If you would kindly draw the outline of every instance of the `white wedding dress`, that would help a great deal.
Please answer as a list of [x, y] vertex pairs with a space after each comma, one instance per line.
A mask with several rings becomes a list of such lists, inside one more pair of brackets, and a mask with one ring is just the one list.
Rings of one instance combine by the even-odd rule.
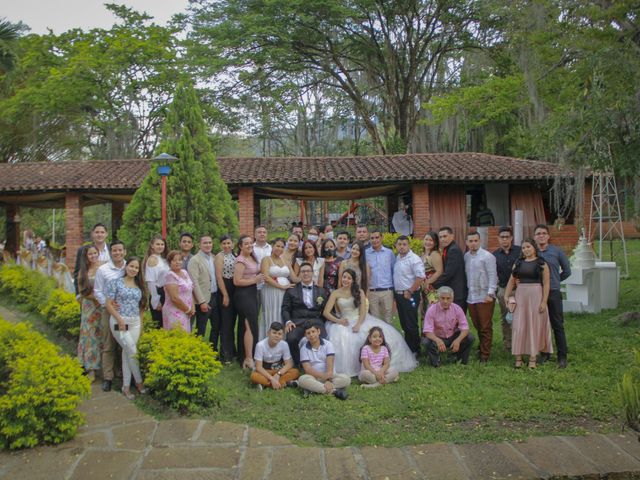
[[357, 323], [359, 316], [359, 311], [355, 308], [353, 296], [346, 298], [338, 298], [336, 302], [340, 318], [349, 320], [349, 325], [345, 326], [329, 321], [325, 323], [329, 341], [333, 344], [335, 351], [334, 369], [336, 373], [341, 373], [351, 376], [357, 376], [361, 369], [360, 351], [365, 343], [369, 331], [373, 326], [380, 327], [383, 331], [385, 340], [391, 355], [391, 366], [401, 372], [408, 372], [414, 370], [418, 364], [415, 357], [404, 340], [403, 336], [392, 326], [381, 320], [367, 313], [358, 333], [352, 332], [352, 327]]

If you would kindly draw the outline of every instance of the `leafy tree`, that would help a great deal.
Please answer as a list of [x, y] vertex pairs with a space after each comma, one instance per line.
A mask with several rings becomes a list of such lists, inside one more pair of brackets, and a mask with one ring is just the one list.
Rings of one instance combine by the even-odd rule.
[[562, 162], [574, 166], [613, 171], [620, 176], [634, 176], [638, 187], [640, 135], [640, 118], [637, 113], [640, 94], [640, 25], [637, 16], [637, 3], [629, 0], [618, 1], [546, 0], [534, 2], [526, 1], [487, 0], [480, 18], [478, 36], [483, 48], [481, 53], [474, 52], [463, 59], [464, 68], [454, 88], [432, 99], [426, 108], [432, 116], [429, 125], [433, 128], [452, 122], [457, 129], [450, 149], [481, 149], [485, 151]]
[[22, 29], [21, 24], [13, 24], [5, 19], [0, 19], [0, 73], [5, 73], [13, 69], [15, 61], [15, 45]]
[[[177, 87], [174, 99], [169, 107], [158, 152], [166, 152], [180, 159], [171, 165], [171, 173], [167, 180], [167, 215], [168, 243], [170, 247], [177, 247], [180, 234], [186, 230], [195, 234], [208, 234], [217, 237], [225, 233], [237, 233], [238, 225], [231, 197], [221, 177], [218, 165], [215, 159], [195, 91], [192, 86], [182, 84]], [[143, 253], [151, 237], [161, 231], [160, 190], [160, 177], [153, 168], [135, 194], [124, 214], [124, 221], [119, 235], [131, 252]]]
[[106, 6], [119, 20], [111, 29], [71, 30], [59, 35], [28, 35], [20, 39], [17, 45], [17, 63], [13, 70], [4, 76], [5, 92], [0, 97], [0, 161], [31, 161], [94, 158], [102, 159], [148, 157], [156, 148], [164, 112], [180, 75], [176, 41], [177, 27], [163, 27], [149, 22], [152, 18], [120, 5], [111, 4]]
[[197, 71], [209, 78], [223, 71], [229, 80], [229, 89], [237, 89], [239, 85], [247, 85], [254, 93], [263, 90], [265, 78], [271, 83], [269, 90], [280, 92], [283, 98], [288, 92], [305, 90], [307, 78], [341, 92], [349, 98], [378, 153], [397, 153], [406, 151], [412, 142], [422, 103], [428, 101], [437, 85], [448, 82], [449, 63], [453, 63], [470, 42], [475, 1], [439, 0], [412, 0], [393, 2], [382, 0], [355, 0], [348, 2], [329, 0], [310, 2], [303, 0], [228, 0], [223, 2], [193, 2], [190, 19], [193, 27], [190, 50]]
[[619, 174], [634, 173], [640, 165], [637, 154], [640, 138], [640, 126], [637, 113], [637, 99], [640, 92], [640, 26], [631, 1], [544, 0], [539, 2], [494, 0], [489, 2], [483, 18], [480, 37], [485, 39], [483, 56], [467, 56], [464, 60], [473, 74], [460, 77], [456, 88], [432, 100], [428, 107], [434, 116], [433, 125], [454, 115], [466, 128], [468, 135], [462, 135], [458, 148], [464, 148], [470, 137], [487, 132], [489, 126], [502, 134], [504, 153], [563, 161], [575, 165], [599, 168], [614, 168]]

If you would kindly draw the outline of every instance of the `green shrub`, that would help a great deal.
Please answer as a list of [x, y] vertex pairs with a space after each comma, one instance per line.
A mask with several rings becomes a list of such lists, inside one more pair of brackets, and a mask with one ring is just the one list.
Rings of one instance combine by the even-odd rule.
[[[400, 234], [396, 233], [384, 233], [382, 242], [384, 246], [391, 249], [396, 253], [395, 243]], [[423, 241], [419, 238], [409, 237], [410, 241], [410, 247], [412, 251], [418, 255], [420, 255], [424, 252]]]
[[49, 325], [59, 334], [69, 338], [74, 338], [78, 336], [80, 327], [80, 305], [76, 300], [74, 295], [64, 290], [55, 288], [54, 280], [38, 272], [27, 269], [18, 265], [8, 265], [0, 268], [0, 289], [8, 294], [19, 304], [26, 304], [30, 309], [43, 315], [45, 323]]
[[142, 317], [142, 327], [144, 332], [151, 330], [153, 330], [161, 328], [152, 317], [150, 312], [149, 309], [145, 309], [145, 310]]
[[625, 418], [626, 423], [633, 429], [640, 432], [640, 351], [635, 351], [635, 363], [629, 371], [624, 374], [621, 384], [619, 386], [619, 391], [622, 401]]
[[42, 443], [56, 444], [73, 438], [78, 428], [83, 423], [84, 417], [77, 409], [82, 399], [90, 394], [90, 385], [88, 379], [82, 375], [82, 369], [78, 362], [70, 357], [61, 354], [58, 348], [25, 324], [12, 325], [0, 318], [0, 444], [7, 448], [15, 449], [35, 446]]
[[38, 311], [45, 317], [45, 321], [58, 333], [69, 338], [75, 338], [79, 335], [80, 325], [80, 304], [75, 300], [75, 295], [64, 290], [60, 289], [54, 289], [49, 296], [47, 301]]
[[51, 292], [55, 287], [55, 281], [52, 279], [38, 272], [27, 269], [18, 265], [5, 265], [0, 270], [0, 288], [11, 296], [18, 303], [28, 305], [32, 310], [36, 310], [45, 303]]
[[214, 387], [214, 380], [222, 368], [211, 346], [201, 338], [190, 334], [181, 329], [167, 330], [160, 329], [145, 332], [138, 343], [138, 356], [145, 384], [153, 397], [182, 413], [193, 413], [213, 407], [217, 400], [217, 393]]

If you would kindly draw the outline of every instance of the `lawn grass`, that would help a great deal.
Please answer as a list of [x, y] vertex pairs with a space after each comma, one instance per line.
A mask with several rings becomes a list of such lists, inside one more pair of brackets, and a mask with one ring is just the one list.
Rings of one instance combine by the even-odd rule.
[[244, 423], [280, 434], [299, 444], [330, 446], [365, 445], [395, 446], [433, 442], [471, 442], [517, 440], [540, 435], [573, 435], [621, 430], [622, 419], [617, 387], [623, 373], [631, 363], [633, 349], [640, 346], [640, 332], [637, 325], [622, 326], [618, 318], [622, 312], [639, 309], [640, 241], [629, 241], [630, 278], [621, 281], [620, 304], [618, 309], [595, 314], [565, 314], [565, 325], [569, 346], [569, 368], [559, 370], [553, 361], [533, 370], [513, 368], [513, 357], [502, 349], [500, 324], [496, 313], [494, 320], [494, 336], [492, 358], [486, 367], [473, 359], [468, 366], [450, 364], [436, 370], [426, 365], [424, 359], [414, 373], [402, 374], [399, 383], [378, 389], [362, 389], [354, 384], [348, 388], [349, 400], [342, 402], [334, 398], [317, 395], [304, 399], [297, 390], [259, 392], [249, 386], [248, 376], [236, 366], [225, 368], [219, 377], [219, 385], [227, 397], [211, 415], [211, 419]]
[[[557, 369], [555, 362], [548, 363], [533, 371], [513, 369], [513, 357], [502, 349], [501, 331], [497, 313], [494, 317], [494, 335], [492, 356], [488, 366], [480, 365], [474, 358], [468, 366], [450, 364], [436, 370], [426, 365], [423, 357], [419, 367], [412, 373], [402, 374], [398, 383], [377, 389], [362, 389], [354, 384], [348, 388], [349, 399], [343, 402], [331, 397], [315, 395], [305, 399], [298, 390], [259, 392], [250, 386], [248, 376], [236, 365], [224, 368], [217, 380], [223, 399], [210, 413], [210, 420], [243, 423], [273, 431], [300, 445], [336, 446], [359, 445], [395, 446], [436, 442], [468, 443], [473, 442], [515, 440], [544, 435], [578, 435], [590, 432], [608, 432], [620, 430], [623, 422], [617, 388], [623, 374], [632, 361], [633, 349], [640, 347], [640, 330], [637, 323], [624, 327], [618, 318], [622, 312], [640, 309], [640, 241], [628, 241], [630, 278], [621, 281], [620, 308], [596, 314], [565, 314], [565, 326], [569, 347], [569, 367], [565, 370]], [[135, 403], [161, 419], [177, 415], [152, 400], [140, 398]], [[34, 313], [27, 318], [40, 330], [47, 329]], [[74, 346], [67, 342], [63, 348], [71, 354]], [[3, 301], [8, 308], [19, 310], [15, 306]], [[55, 334], [47, 332], [52, 341]]]

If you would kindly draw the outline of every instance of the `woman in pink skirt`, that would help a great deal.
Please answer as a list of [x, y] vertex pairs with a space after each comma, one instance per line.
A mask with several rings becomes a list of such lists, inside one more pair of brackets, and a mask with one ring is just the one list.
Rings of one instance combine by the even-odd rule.
[[[536, 368], [537, 357], [538, 353], [552, 353], [552, 339], [547, 304], [550, 286], [550, 278], [549, 269], [545, 261], [541, 258], [535, 241], [529, 238], [523, 241], [521, 258], [515, 262], [512, 273], [505, 291], [505, 302], [513, 316], [512, 331], [512, 353], [515, 357], [515, 368], [520, 368], [523, 362], [522, 355], [529, 355], [529, 368]], [[515, 287], [515, 297], [510, 296]]]

